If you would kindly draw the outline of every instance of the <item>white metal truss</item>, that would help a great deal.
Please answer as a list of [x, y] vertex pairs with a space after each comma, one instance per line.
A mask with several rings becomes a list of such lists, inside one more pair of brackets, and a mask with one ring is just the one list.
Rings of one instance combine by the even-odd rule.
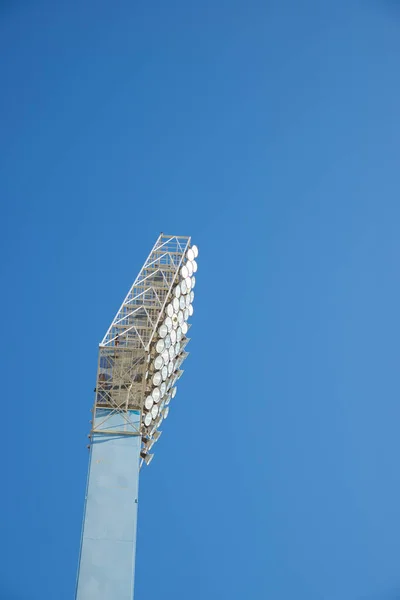
[[99, 346], [99, 356], [92, 429], [92, 433], [127, 435], [140, 435], [140, 421], [133, 417], [133, 411], [142, 411], [145, 393], [146, 375], [153, 340], [166, 305], [178, 276], [179, 270], [184, 256], [190, 243], [190, 236], [173, 236], [161, 234], [155, 244], [141, 270], [128, 293]]

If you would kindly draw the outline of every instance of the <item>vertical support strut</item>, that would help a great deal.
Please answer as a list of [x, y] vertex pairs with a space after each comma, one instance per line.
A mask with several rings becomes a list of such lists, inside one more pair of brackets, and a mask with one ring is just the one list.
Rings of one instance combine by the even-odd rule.
[[[76, 592], [76, 600], [133, 600], [138, 498], [139, 468], [141, 441], [140, 435], [133, 435], [94, 433], [90, 452], [89, 467]], [[139, 429], [140, 411], [130, 410], [129, 415], [130, 421], [137, 421]], [[116, 413], [113, 418], [116, 427], [124, 425], [122, 414]], [[121, 419], [121, 423], [115, 422]]]

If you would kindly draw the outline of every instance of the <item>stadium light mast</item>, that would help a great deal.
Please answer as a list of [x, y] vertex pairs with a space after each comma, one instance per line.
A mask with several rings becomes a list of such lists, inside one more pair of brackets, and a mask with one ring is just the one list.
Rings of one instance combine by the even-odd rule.
[[170, 403], [176, 394], [176, 384], [183, 372], [182, 365], [187, 355], [189, 319], [193, 313], [193, 303], [198, 250], [189, 237], [161, 234], [99, 346], [98, 371], [89, 448], [90, 456], [75, 600], [133, 600], [139, 472], [143, 464], [150, 464], [154, 445], [161, 435], [160, 426], [169, 413]]

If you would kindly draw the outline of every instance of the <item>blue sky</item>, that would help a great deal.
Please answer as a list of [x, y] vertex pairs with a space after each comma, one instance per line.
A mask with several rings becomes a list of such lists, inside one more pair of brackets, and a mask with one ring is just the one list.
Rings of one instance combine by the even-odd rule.
[[74, 592], [88, 456], [86, 448], [97, 358], [97, 345], [160, 231], [192, 236], [200, 250], [191, 352], [179, 391], [152, 464], [140, 479], [136, 598], [290, 600], [395, 600], [400, 598], [400, 531], [399, 274], [400, 4], [394, 1], [230, 0], [127, 2], [1, 1], [0, 6], [0, 118], [1, 278], [3, 401], [0, 600], [70, 600]]

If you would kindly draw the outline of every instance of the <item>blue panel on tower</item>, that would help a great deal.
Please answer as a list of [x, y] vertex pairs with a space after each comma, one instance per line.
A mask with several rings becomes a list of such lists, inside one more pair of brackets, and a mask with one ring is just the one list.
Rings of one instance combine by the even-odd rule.
[[[134, 569], [137, 521], [139, 466], [141, 440], [140, 436], [95, 434], [92, 440], [81, 549], [77, 586], [76, 600], [133, 600]], [[139, 411], [130, 411], [129, 420], [139, 423], [140, 415]], [[123, 417], [116, 414], [114, 418], [123, 421]]]

